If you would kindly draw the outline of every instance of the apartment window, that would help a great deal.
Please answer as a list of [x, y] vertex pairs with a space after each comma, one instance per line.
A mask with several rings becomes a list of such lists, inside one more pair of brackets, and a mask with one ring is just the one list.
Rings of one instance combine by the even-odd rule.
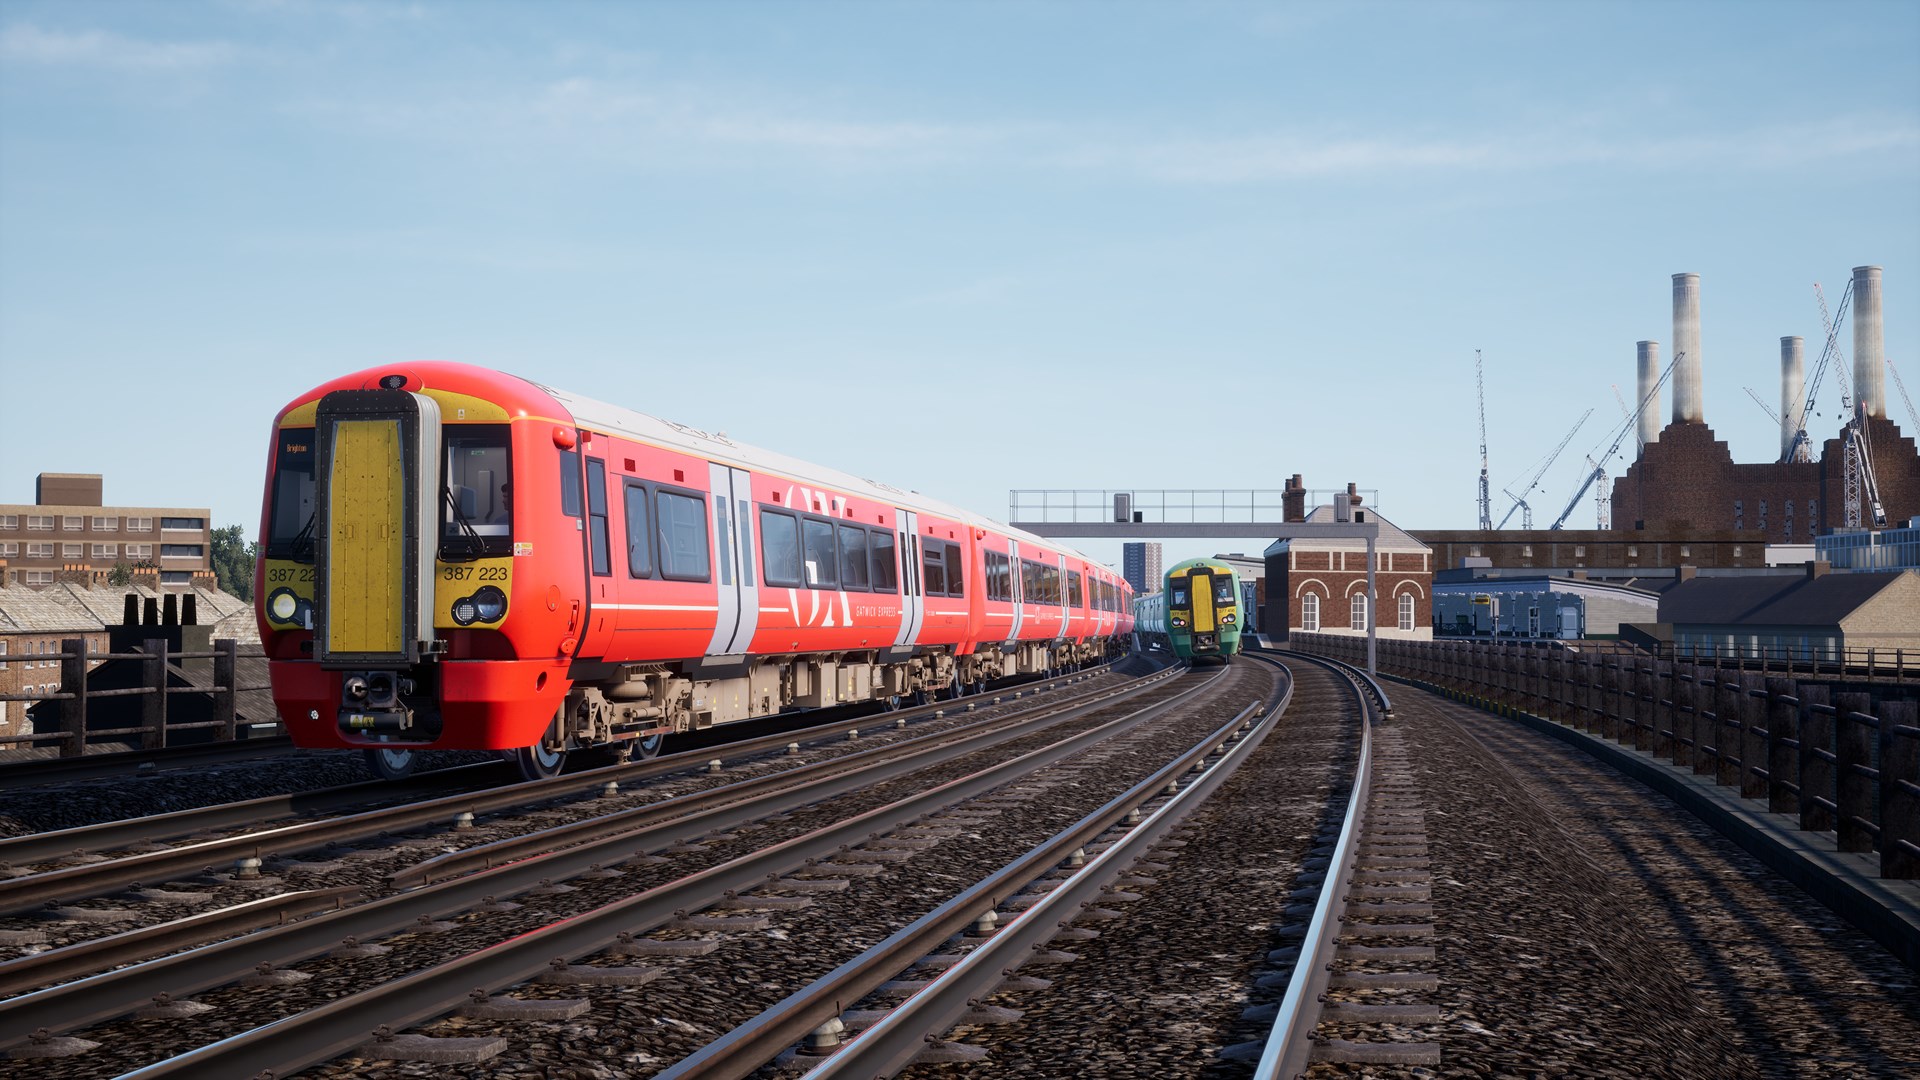
[[161, 544], [160, 549], [161, 558], [198, 558], [203, 556], [205, 546], [197, 544]]
[[116, 531], [118, 527], [118, 516], [94, 516], [91, 523], [93, 531]]
[[1403, 593], [1399, 598], [1398, 623], [1399, 630], [1403, 632], [1410, 632], [1414, 630], [1415, 607], [1414, 596], [1410, 593]]
[[0, 542], [0, 557], [12, 557], [17, 556], [19, 548], [18, 542]]
[[205, 519], [196, 517], [162, 517], [160, 527], [164, 530], [203, 530], [205, 526]]
[[126, 544], [125, 553], [128, 558], [152, 558], [152, 544]]
[[26, 558], [50, 558], [54, 557], [53, 543], [27, 543], [26, 548]]
[[23, 583], [29, 585], [49, 585], [53, 584], [54, 575], [52, 571], [38, 570], [29, 570], [22, 573]]
[[1357, 632], [1364, 632], [1367, 628], [1367, 597], [1361, 593], [1354, 593], [1350, 601], [1350, 628]]
[[85, 527], [85, 517], [78, 515], [63, 516], [62, 523], [63, 531], [83, 531]]
[[706, 581], [710, 579], [710, 544], [704, 500], [696, 497], [665, 491], [656, 491], [655, 520], [660, 571], [664, 578], [687, 581]]
[[76, 559], [84, 557], [85, 545], [77, 543], [65, 543], [61, 545], [62, 551], [62, 557], [68, 559]]
[[1301, 628], [1303, 632], [1317, 632], [1320, 628], [1319, 598], [1317, 594], [1307, 593], [1302, 597], [1301, 608]]
[[162, 571], [160, 575], [162, 585], [190, 585], [192, 581], [192, 573], [188, 571]]
[[19, 528], [19, 515], [0, 515], [0, 529], [13, 530]]
[[1576, 545], [1574, 550], [1575, 558], [1584, 558], [1586, 555], [1586, 550], [1584, 545]]
[[32, 531], [51, 531], [54, 526], [54, 518], [50, 515], [27, 515], [27, 530]]
[[93, 544], [91, 550], [92, 557], [96, 559], [116, 558], [118, 553], [118, 544]]
[[135, 532], [149, 532], [153, 530], [153, 519], [149, 517], [131, 517], [127, 518], [126, 531]]

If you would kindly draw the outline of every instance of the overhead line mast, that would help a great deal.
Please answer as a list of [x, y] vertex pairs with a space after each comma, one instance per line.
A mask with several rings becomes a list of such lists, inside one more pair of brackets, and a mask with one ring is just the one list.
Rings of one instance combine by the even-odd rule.
[[1478, 485], [1478, 510], [1479, 530], [1483, 532], [1492, 531], [1489, 472], [1484, 397], [1484, 382], [1483, 359], [1481, 350], [1476, 349], [1476, 380], [1479, 412], [1480, 452], [1481, 462]]

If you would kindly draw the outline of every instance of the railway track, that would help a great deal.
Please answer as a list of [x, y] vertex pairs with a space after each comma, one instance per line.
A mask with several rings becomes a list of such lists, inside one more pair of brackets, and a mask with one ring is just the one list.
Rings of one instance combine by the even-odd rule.
[[[430, 881], [435, 883], [244, 938], [56, 987], [7, 1002], [2, 1036], [14, 1044], [38, 1027], [68, 1027], [113, 1016], [162, 992], [172, 995], [168, 1007], [183, 1008], [182, 996], [222, 983], [258, 964], [274, 964], [272, 982], [290, 981], [297, 974], [281, 971], [283, 964], [336, 945], [334, 962], [378, 952], [357, 943], [413, 926], [419, 939], [456, 911], [487, 920], [515, 907], [494, 898], [528, 891], [547, 897], [592, 890], [559, 883], [573, 875], [602, 884], [623, 875], [611, 866], [645, 852], [692, 853], [706, 847], [715, 833], [779, 832], [764, 818], [801, 815], [825, 799], [847, 799], [847, 792], [894, 785], [914, 765], [876, 760], [866, 765], [846, 758], [792, 769], [779, 784], [752, 779], [709, 794], [601, 816], [589, 823], [568, 823], [539, 840], [505, 838], [481, 854], [439, 860], [433, 868], [396, 871], [388, 877], [393, 888]], [[915, 750], [900, 749], [895, 756], [916, 755], [923, 771], [934, 754], [955, 758], [977, 754], [988, 741], [1014, 745], [1057, 736], [1031, 734], [1097, 711], [1098, 703], [1048, 709], [1049, 716], [967, 724]], [[775, 864], [800, 849], [774, 842], [772, 854], [721, 862], [729, 870], [696, 871], [684, 882], [668, 881], [669, 893], [647, 890], [652, 903], [672, 903], [674, 911], [728, 901], [727, 891], [744, 892]], [[619, 909], [592, 919], [566, 918], [529, 933], [508, 931], [514, 953], [550, 951], [582, 926], [626, 918], [632, 913]], [[53, 1053], [73, 1045], [44, 1035], [14, 1052]], [[837, 840], [858, 837], [844, 830], [865, 827], [857, 823], [811, 830]], [[1084, 733], [1058, 743], [1052, 754], [1072, 753], [1076, 742], [1098, 738]], [[686, 890], [712, 886], [724, 882], [718, 895], [690, 898]], [[452, 975], [464, 995], [474, 974], [460, 969]], [[504, 859], [506, 864], [462, 874], [461, 860], [482, 866]], [[837, 848], [810, 853], [786, 870], [802, 869], [805, 858], [822, 858]], [[1090, 719], [1083, 724], [1105, 731], [1123, 720], [1096, 724]], [[277, 1031], [269, 1040], [277, 1050], [288, 1041]], [[892, 751], [878, 748], [858, 756], [885, 757]], [[356, 930], [355, 943], [342, 944], [341, 933]], [[387, 1001], [365, 1005], [392, 1015]], [[643, 865], [666, 856], [641, 854]], [[541, 954], [534, 972], [552, 958]], [[1139, 715], [1123, 724], [1138, 727]], [[40, 1060], [43, 1069], [60, 1059]]]

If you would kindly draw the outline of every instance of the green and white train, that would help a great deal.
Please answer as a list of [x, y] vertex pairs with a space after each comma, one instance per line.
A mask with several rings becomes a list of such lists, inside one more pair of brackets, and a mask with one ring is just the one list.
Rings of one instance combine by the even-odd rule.
[[1161, 592], [1135, 598], [1136, 631], [1149, 640], [1162, 642], [1181, 659], [1230, 657], [1240, 651], [1243, 620], [1240, 611], [1240, 586], [1234, 570], [1225, 563], [1207, 559], [1193, 559], [1177, 564], [1166, 571]]

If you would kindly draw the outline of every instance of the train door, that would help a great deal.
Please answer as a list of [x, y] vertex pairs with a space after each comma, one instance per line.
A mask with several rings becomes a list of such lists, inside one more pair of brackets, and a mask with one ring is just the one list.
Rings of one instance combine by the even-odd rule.
[[1196, 570], [1189, 579], [1192, 608], [1192, 632], [1213, 634], [1216, 624], [1212, 576]]
[[1057, 599], [1060, 609], [1060, 626], [1056, 638], [1065, 639], [1071, 636], [1070, 621], [1071, 617], [1069, 580], [1067, 576], [1067, 558], [1064, 554], [1056, 555], [1057, 573]]
[[896, 647], [910, 645], [917, 641], [924, 621], [925, 605], [921, 584], [918, 525], [918, 515], [914, 512], [899, 510], [898, 530], [902, 604], [900, 629], [895, 642]]
[[1019, 540], [1009, 540], [1010, 555], [1009, 564], [1009, 587], [1012, 597], [1013, 619], [1007, 638], [1010, 643], [1018, 640], [1023, 618], [1022, 563], [1020, 553]]
[[758, 626], [759, 604], [753, 556], [750, 475], [745, 471], [716, 463], [709, 465], [713, 506], [718, 612], [714, 633], [706, 651], [709, 656], [746, 654]]

